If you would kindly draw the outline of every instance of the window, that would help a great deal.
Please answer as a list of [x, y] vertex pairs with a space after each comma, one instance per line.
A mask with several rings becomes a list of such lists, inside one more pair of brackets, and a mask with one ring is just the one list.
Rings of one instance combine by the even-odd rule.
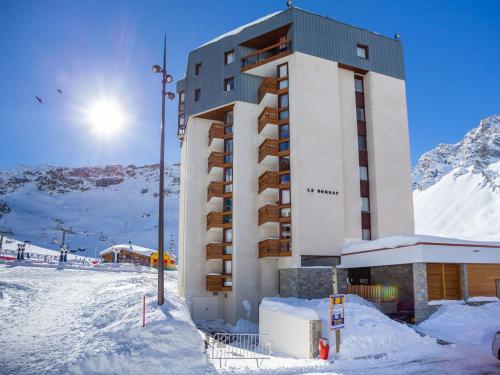
[[185, 114], [181, 114], [180, 116], [179, 114], [179, 121], [178, 123], [179, 127], [184, 127], [185, 123]]
[[281, 189], [280, 192], [280, 204], [290, 204], [291, 202], [290, 189]]
[[234, 77], [232, 77], [224, 79], [224, 91], [227, 92], [232, 91], [234, 88]]
[[224, 260], [223, 267], [223, 273], [226, 274], [232, 274], [232, 261], [230, 260]]
[[358, 149], [361, 150], [367, 150], [367, 141], [366, 136], [364, 136], [358, 135]]
[[290, 169], [290, 161], [289, 156], [284, 156], [286, 157], [280, 157], [279, 162], [279, 171], [289, 171]]
[[363, 93], [364, 91], [363, 83], [363, 79], [361, 77], [357, 77], [356, 75], [355, 80], [355, 91], [358, 92]]
[[279, 102], [278, 104], [279, 108], [284, 108], [289, 106], [289, 98], [288, 93], [280, 95], [279, 96]]
[[284, 152], [289, 150], [289, 141], [282, 141], [284, 142], [279, 142], [279, 150], [280, 152]]
[[232, 246], [224, 246], [223, 249], [223, 253], [226, 255], [231, 255], [233, 252]]
[[223, 240], [227, 243], [231, 243], [232, 241], [232, 229], [224, 229]]
[[224, 187], [224, 193], [231, 193], [232, 191], [232, 184], [225, 184]]
[[200, 76], [201, 71], [202, 63], [199, 63], [195, 64], [195, 76]]
[[365, 166], [360, 166], [360, 180], [364, 181], [368, 181], [368, 168]]
[[234, 50], [232, 50], [224, 53], [224, 63], [225, 65], [230, 64], [234, 62], [235, 54]]
[[279, 175], [279, 183], [282, 184], [289, 184], [290, 182], [290, 174], [288, 173], [284, 174]]
[[283, 218], [287, 218], [291, 217], [291, 208], [289, 207], [285, 208], [281, 208], [280, 213], [280, 217]]
[[179, 93], [179, 112], [183, 112], [185, 108], [185, 92], [183, 91]]
[[196, 102], [200, 101], [201, 97], [201, 89], [195, 89], [194, 94], [194, 101]]
[[225, 120], [226, 125], [233, 125], [233, 111], [229, 111], [227, 112], [226, 113], [226, 122]]
[[286, 63], [278, 66], [278, 78], [287, 77], [288, 75], [288, 64]]
[[357, 44], [357, 55], [359, 58], [368, 59], [368, 46], [364, 45]]
[[369, 229], [362, 229], [362, 240], [371, 240], [371, 230]]
[[279, 113], [279, 120], [285, 120], [289, 118], [289, 111], [287, 110], [281, 110]]
[[224, 198], [223, 203], [223, 212], [231, 212], [232, 210], [232, 199], [230, 198]]
[[285, 239], [289, 239], [291, 236], [291, 224], [282, 224], [280, 227], [280, 237]]
[[225, 169], [224, 170], [224, 181], [232, 181], [232, 176], [233, 172], [232, 168], [227, 168]]
[[223, 286], [226, 287], [232, 287], [232, 279], [230, 278], [224, 278], [223, 281]]
[[356, 113], [358, 122], [359, 121], [365, 121], [365, 111], [363, 107], [356, 107]]
[[284, 139], [289, 138], [289, 125], [287, 124], [283, 125], [280, 125], [279, 128], [279, 137], [280, 139]]
[[279, 90], [288, 88], [288, 79], [283, 79], [279, 81], [278, 82], [278, 88]]
[[365, 197], [362, 197], [361, 200], [361, 211], [364, 212], [368, 212], [370, 211], [369, 202], [369, 198]]
[[223, 215], [223, 224], [228, 224], [232, 223], [232, 214], [226, 214], [228, 215]]
[[233, 143], [233, 139], [226, 139], [224, 142], [224, 153], [225, 151], [224, 159], [224, 163], [232, 163]]

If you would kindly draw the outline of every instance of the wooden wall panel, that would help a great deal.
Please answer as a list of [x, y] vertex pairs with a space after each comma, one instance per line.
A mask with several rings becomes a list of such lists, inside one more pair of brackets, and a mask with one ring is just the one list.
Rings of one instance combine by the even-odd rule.
[[460, 264], [427, 263], [427, 275], [428, 297], [429, 301], [445, 299], [450, 300], [461, 300], [461, 289], [460, 268]]
[[468, 283], [469, 295], [472, 296], [497, 296], [496, 284], [495, 280], [500, 279], [500, 264], [467, 264]]
[[445, 286], [445, 292], [446, 299], [451, 300], [458, 300], [462, 299], [461, 292], [460, 264], [444, 264]]
[[441, 269], [441, 264], [433, 263], [427, 263], [427, 275], [428, 297], [428, 301], [435, 300], [439, 300], [443, 299], [443, 287]]

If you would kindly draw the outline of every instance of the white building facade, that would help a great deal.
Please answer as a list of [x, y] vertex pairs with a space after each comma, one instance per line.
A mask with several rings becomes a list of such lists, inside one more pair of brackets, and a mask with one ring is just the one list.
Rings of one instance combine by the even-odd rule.
[[179, 103], [179, 136], [182, 141], [179, 238], [180, 294], [188, 300], [194, 320], [222, 318], [232, 323], [241, 318], [257, 319], [258, 305], [262, 297], [279, 295], [279, 270], [307, 265], [338, 265], [343, 246], [350, 242], [397, 235], [412, 235], [414, 231], [411, 183], [411, 173], [402, 46], [399, 40], [388, 38], [297, 9], [292, 8], [244, 27], [206, 44], [190, 53], [185, 79], [178, 83]]

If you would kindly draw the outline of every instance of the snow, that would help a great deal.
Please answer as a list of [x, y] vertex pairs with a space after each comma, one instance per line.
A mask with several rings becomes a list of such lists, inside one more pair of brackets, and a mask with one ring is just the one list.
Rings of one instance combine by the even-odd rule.
[[500, 302], [494, 302], [485, 304], [478, 306], [472, 306], [461, 303], [452, 303], [444, 304], [433, 314], [426, 320], [418, 325], [417, 328], [420, 332], [454, 343], [472, 345], [481, 345], [487, 347], [491, 345], [491, 341], [496, 331], [500, 330]]
[[389, 236], [370, 241], [358, 241], [347, 244], [342, 250], [342, 254], [354, 253], [379, 249], [390, 249], [405, 246], [409, 246], [424, 242], [431, 243], [448, 244], [452, 244], [475, 245], [479, 244], [483, 245], [500, 246], [500, 242], [474, 241], [466, 240], [462, 240], [455, 238], [450, 238], [425, 235], [414, 235], [412, 236]]
[[132, 244], [122, 244], [120, 245], [114, 245], [100, 252], [100, 256], [119, 250], [126, 250], [140, 255], [147, 256], [151, 256], [154, 252], [155, 254], [156, 250], [149, 249], [147, 248]]
[[[155, 303], [156, 275], [150, 274], [97, 272], [8, 266], [0, 265], [0, 358], [0, 374], [88, 374], [205, 374], [206, 362], [203, 342], [191, 320], [185, 302], [177, 296], [176, 272], [165, 273], [165, 305], [160, 309]], [[142, 299], [145, 294], [147, 305], [147, 320], [145, 328], [141, 328]]]
[[[38, 255], [47, 255], [51, 257], [59, 257], [60, 251], [53, 250], [42, 247], [30, 243], [26, 244], [25, 254], [28, 253]], [[5, 237], [3, 238], [2, 249], [3, 251], [7, 251], [8, 254], [12, 255], [17, 256], [17, 245], [25, 243], [11, 238]], [[75, 255], [70, 253], [69, 252], [67, 258], [69, 261], [74, 260], [83, 260], [81, 259], [93, 260], [93, 258]]]
[[475, 296], [473, 297], [469, 297], [467, 300], [467, 302], [493, 302], [500, 301], [500, 299], [497, 297], [485, 296]]
[[246, 24], [221, 35], [209, 41], [198, 47], [199, 48], [203, 47], [210, 44], [214, 43], [226, 37], [240, 33], [244, 29], [259, 23], [263, 22], [268, 19], [271, 18], [280, 13], [282, 13], [282, 11], [277, 11]]

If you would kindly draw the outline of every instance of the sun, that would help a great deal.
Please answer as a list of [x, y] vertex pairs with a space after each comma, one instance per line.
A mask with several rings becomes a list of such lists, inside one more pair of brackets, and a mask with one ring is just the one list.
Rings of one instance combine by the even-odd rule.
[[89, 124], [92, 132], [100, 136], [111, 136], [121, 131], [125, 123], [125, 115], [120, 105], [114, 99], [102, 99], [97, 101], [90, 106], [86, 112], [87, 114]]

